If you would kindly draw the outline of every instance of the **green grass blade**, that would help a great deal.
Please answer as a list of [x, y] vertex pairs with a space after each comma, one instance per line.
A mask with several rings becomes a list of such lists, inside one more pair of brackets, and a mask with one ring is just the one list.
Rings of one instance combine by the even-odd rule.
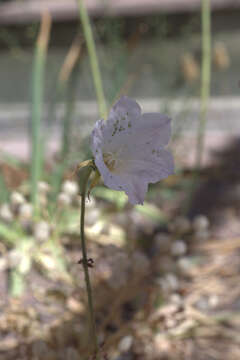
[[107, 114], [107, 107], [103, 89], [101, 75], [96, 50], [94, 39], [88, 13], [83, 0], [78, 0], [79, 15], [80, 17], [87, 46], [89, 55], [92, 74], [98, 102], [99, 110], [101, 117], [106, 118]]
[[9, 191], [5, 181], [4, 177], [0, 172], [0, 203], [7, 202], [7, 201], [9, 198]]
[[206, 121], [209, 99], [210, 95], [211, 77], [211, 15], [210, 0], [202, 0], [202, 11], [201, 15], [202, 21], [202, 64], [201, 77], [202, 75], [201, 84], [201, 106], [199, 123], [197, 137], [196, 160], [196, 168], [201, 167], [203, 150], [204, 150], [204, 139], [206, 128]]
[[42, 176], [43, 162], [43, 149], [41, 129], [42, 110], [43, 104], [44, 84], [45, 66], [46, 56], [49, 37], [51, 25], [51, 19], [48, 13], [45, 13], [42, 18], [41, 26], [36, 45], [35, 50], [33, 69], [33, 88], [32, 113], [31, 136], [32, 149], [31, 168], [31, 199], [36, 213], [38, 206], [38, 194], [37, 190], [38, 182]]

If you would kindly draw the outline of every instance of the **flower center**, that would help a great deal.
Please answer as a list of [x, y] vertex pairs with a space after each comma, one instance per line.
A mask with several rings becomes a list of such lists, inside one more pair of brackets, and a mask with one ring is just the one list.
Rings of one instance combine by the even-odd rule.
[[122, 163], [122, 161], [119, 157], [121, 151], [115, 151], [113, 152], [107, 152], [103, 154], [103, 160], [105, 164], [109, 170], [111, 172], [115, 172], [119, 167]]

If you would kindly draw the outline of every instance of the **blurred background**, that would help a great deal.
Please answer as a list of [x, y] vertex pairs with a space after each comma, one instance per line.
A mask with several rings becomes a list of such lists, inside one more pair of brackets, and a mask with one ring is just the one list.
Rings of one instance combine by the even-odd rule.
[[[172, 118], [173, 129], [170, 147], [175, 159], [176, 173], [161, 183], [151, 186], [144, 206], [130, 206], [125, 195], [100, 186], [93, 190], [91, 201], [87, 203], [86, 230], [89, 252], [95, 263], [91, 270], [97, 326], [103, 359], [119, 360], [200, 359], [240, 359], [240, 320], [239, 257], [240, 237], [239, 110], [240, 0], [210, 0], [211, 13], [207, 13], [206, 0], [85, 0], [91, 23], [108, 110], [122, 94], [135, 98], [145, 112], [165, 112]], [[82, 269], [77, 263], [80, 257], [79, 223], [80, 199], [78, 184], [72, 172], [78, 163], [90, 157], [89, 135], [94, 124], [100, 117], [85, 36], [79, 15], [78, 2], [73, 0], [0, 0], [0, 287], [0, 359], [90, 359], [88, 338], [85, 290]], [[212, 68], [204, 81], [204, 62]], [[211, 29], [204, 29], [204, 20], [211, 18]], [[204, 48], [204, 38], [210, 46], [210, 52]]]

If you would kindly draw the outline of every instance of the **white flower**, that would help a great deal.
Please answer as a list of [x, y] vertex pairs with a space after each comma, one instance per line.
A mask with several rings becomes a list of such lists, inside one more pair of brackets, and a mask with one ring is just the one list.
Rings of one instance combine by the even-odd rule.
[[116, 103], [110, 111], [108, 121], [98, 120], [92, 132], [91, 141], [91, 146], [94, 156], [95, 164], [101, 175], [106, 186], [114, 190], [125, 191], [129, 198], [130, 203], [135, 204], [143, 204], [144, 199], [149, 183], [155, 183], [167, 177], [173, 173], [174, 167], [172, 155], [168, 151], [164, 149], [168, 143], [171, 135], [170, 118], [159, 113], [151, 113], [141, 114], [141, 107], [133, 100], [125, 96]]

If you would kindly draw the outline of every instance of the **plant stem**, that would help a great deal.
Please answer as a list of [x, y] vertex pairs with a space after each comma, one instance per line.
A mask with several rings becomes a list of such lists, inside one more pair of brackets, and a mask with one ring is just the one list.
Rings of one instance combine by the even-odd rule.
[[94, 353], [96, 356], [96, 360], [97, 360], [98, 348], [98, 344], [96, 332], [95, 318], [94, 314], [93, 301], [92, 292], [89, 274], [88, 267], [87, 249], [86, 247], [84, 227], [85, 215], [85, 204], [87, 184], [92, 170], [91, 166], [85, 170], [84, 177], [81, 182], [81, 205], [80, 228], [81, 243], [82, 251], [82, 263], [84, 271], [86, 287], [88, 299], [88, 305], [90, 325], [90, 336], [93, 342], [94, 349]]
[[82, 46], [82, 40], [78, 34], [74, 40], [67, 54], [61, 69], [59, 75], [56, 85], [56, 93], [50, 108], [49, 111], [48, 118], [51, 119], [51, 123], [48, 128], [48, 132], [49, 136], [52, 132], [51, 128], [56, 116], [56, 112], [59, 101], [61, 101], [66, 98], [65, 113], [63, 118], [61, 150], [60, 151], [60, 162], [57, 162], [53, 170], [50, 182], [53, 190], [50, 197], [51, 203], [50, 213], [51, 213], [55, 210], [57, 195], [59, 194], [64, 172], [68, 164], [69, 157], [70, 141], [72, 126], [72, 120], [75, 102], [75, 97], [78, 79], [79, 63]]
[[210, 93], [211, 71], [211, 15], [210, 0], [202, 0], [202, 9], [201, 13], [202, 25], [202, 59], [201, 82], [201, 107], [199, 123], [197, 138], [196, 159], [196, 167], [201, 167], [202, 161], [202, 156], [204, 145], [204, 138], [206, 125], [206, 121], [207, 111]]
[[25, 286], [25, 276], [18, 271], [18, 269], [12, 269], [10, 273], [10, 287], [9, 291], [12, 297], [14, 297], [18, 298], [18, 297], [22, 296]]
[[43, 104], [44, 78], [46, 55], [51, 25], [51, 18], [48, 12], [43, 14], [42, 19], [40, 30], [37, 41], [35, 51], [33, 69], [33, 98], [32, 111], [31, 134], [32, 149], [31, 170], [31, 198], [34, 208], [36, 214], [38, 207], [38, 195], [37, 186], [41, 176], [43, 165], [43, 149], [41, 131], [42, 106]]
[[72, 132], [73, 122], [73, 115], [75, 108], [75, 102], [78, 79], [79, 64], [77, 63], [76, 63], [73, 69], [68, 82], [66, 85], [66, 95], [65, 114], [63, 119], [63, 123], [62, 128], [63, 126], [62, 139], [61, 160], [65, 163], [68, 158], [70, 148], [70, 144]]
[[88, 13], [83, 0], [78, 0], [78, 4], [79, 14], [82, 24], [84, 35], [86, 42], [88, 50], [89, 55], [92, 74], [98, 103], [99, 111], [100, 115], [104, 118], [106, 118], [107, 112], [107, 108], [104, 94], [99, 66], [93, 35], [89, 18]]
[[1, 188], [0, 197], [0, 202], [3, 203], [8, 201], [9, 195], [9, 190], [6, 184], [6, 182], [3, 174], [0, 173], [0, 190]]

